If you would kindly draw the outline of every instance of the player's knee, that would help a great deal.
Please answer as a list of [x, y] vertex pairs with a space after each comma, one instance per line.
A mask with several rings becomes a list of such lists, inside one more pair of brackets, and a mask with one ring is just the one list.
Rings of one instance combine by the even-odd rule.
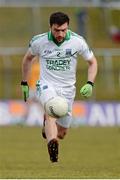
[[66, 131], [60, 131], [62, 132], [58, 132], [58, 138], [60, 139], [64, 139], [64, 138], [67, 133]]

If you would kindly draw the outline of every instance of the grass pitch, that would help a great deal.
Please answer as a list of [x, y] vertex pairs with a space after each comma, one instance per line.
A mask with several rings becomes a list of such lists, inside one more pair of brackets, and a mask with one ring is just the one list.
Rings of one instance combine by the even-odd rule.
[[46, 142], [41, 136], [41, 129], [38, 127], [31, 127], [13, 126], [10, 127], [0, 127], [0, 178], [40, 178], [75, 178], [120, 178], [120, 131], [118, 127], [110, 128], [102, 128], [98, 127], [94, 128], [87, 127], [73, 128], [70, 129], [68, 134], [65, 139], [60, 141], [59, 163], [51, 163], [48, 156]]

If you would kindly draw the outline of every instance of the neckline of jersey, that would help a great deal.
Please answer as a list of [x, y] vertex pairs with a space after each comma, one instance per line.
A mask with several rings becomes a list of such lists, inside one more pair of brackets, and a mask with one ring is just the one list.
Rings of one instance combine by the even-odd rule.
[[53, 41], [57, 46], [60, 46], [64, 41], [69, 40], [70, 40], [71, 33], [70, 30], [67, 30], [66, 36], [65, 37], [62, 42], [58, 43], [55, 39], [54, 36], [53, 36], [51, 31], [48, 32], [48, 39], [49, 41]]

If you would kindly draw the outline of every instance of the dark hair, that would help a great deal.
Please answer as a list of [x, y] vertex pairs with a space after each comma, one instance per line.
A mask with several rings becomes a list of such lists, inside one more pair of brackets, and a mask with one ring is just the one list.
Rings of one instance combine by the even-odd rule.
[[56, 12], [50, 15], [50, 26], [52, 26], [54, 24], [60, 25], [60, 26], [64, 24], [64, 23], [68, 23], [69, 26], [69, 19], [68, 15], [61, 12]]

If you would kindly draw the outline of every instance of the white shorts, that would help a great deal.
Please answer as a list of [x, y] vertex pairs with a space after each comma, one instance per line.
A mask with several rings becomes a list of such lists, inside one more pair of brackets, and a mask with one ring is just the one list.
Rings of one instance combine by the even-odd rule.
[[75, 92], [73, 92], [73, 96], [71, 98], [71, 94], [67, 93], [70, 92], [70, 93], [72, 92], [66, 89], [63, 90], [62, 88], [54, 87], [51, 84], [43, 82], [40, 82], [40, 87], [37, 91], [37, 97], [39, 98], [41, 105], [42, 103], [43, 109], [45, 104], [49, 99], [50, 99], [56, 96], [58, 96], [58, 95], [63, 97], [66, 98], [66, 99], [68, 103], [69, 110], [67, 115], [62, 118], [58, 118], [56, 121], [56, 123], [63, 127], [68, 128], [70, 127], [72, 119], [72, 107], [74, 99], [74, 96]]

